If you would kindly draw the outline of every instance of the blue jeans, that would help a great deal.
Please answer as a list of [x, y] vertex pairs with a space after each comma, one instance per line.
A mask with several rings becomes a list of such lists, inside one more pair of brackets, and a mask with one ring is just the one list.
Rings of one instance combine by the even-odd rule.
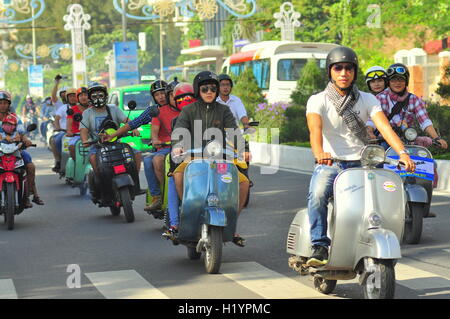
[[360, 161], [350, 161], [348, 162], [337, 162], [333, 163], [333, 166], [321, 165], [316, 165], [312, 175], [308, 196], [308, 212], [310, 224], [310, 233], [312, 245], [324, 246], [326, 247], [330, 246], [331, 242], [330, 238], [327, 237], [327, 231], [328, 223], [327, 219], [328, 211], [328, 204], [329, 200], [333, 195], [333, 190], [334, 180], [341, 171], [349, 168], [361, 166]]
[[176, 188], [174, 179], [173, 177], [169, 177], [168, 182], [168, 206], [169, 220], [170, 226], [178, 226], [179, 222], [179, 199]]
[[168, 148], [164, 148], [160, 149], [156, 152], [148, 156], [143, 159], [144, 165], [145, 176], [146, 176], [148, 187], [152, 196], [159, 196], [161, 195], [160, 186], [159, 182], [155, 174], [153, 164], [153, 158], [156, 156], [165, 156], [170, 153], [171, 149], [170, 147], [166, 147]]
[[66, 133], [67, 132], [60, 132], [54, 137], [54, 141], [58, 152], [60, 155], [62, 152], [62, 140]]

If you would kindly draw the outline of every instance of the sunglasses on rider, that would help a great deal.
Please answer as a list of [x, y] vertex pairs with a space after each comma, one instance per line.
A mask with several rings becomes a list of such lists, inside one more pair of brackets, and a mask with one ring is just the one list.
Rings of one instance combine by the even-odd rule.
[[350, 71], [354, 70], [354, 65], [350, 64], [346, 65], [340, 64], [334, 64], [332, 67], [333, 70], [337, 72], [339, 72], [343, 70], [344, 68], [346, 71]]
[[380, 71], [373, 71], [369, 73], [368, 72], [367, 77], [370, 78], [381, 77], [387, 74], [384, 73], [386, 72]]
[[403, 67], [400, 66], [398, 67], [389, 68], [387, 71], [387, 75], [389, 76], [395, 73], [400, 74], [404, 74], [406, 73], [406, 69]]
[[217, 87], [214, 85], [205, 85], [200, 87], [200, 91], [205, 94], [209, 92], [207, 91], [211, 91], [212, 93], [216, 93], [217, 91]]
[[91, 94], [91, 99], [104, 98], [105, 98], [105, 94], [102, 92], [98, 92], [100, 93], [95, 93]]

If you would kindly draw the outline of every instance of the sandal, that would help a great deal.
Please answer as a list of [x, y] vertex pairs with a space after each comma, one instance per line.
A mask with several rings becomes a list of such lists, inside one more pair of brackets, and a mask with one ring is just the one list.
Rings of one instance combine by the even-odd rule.
[[34, 196], [32, 200], [32, 202], [33, 202], [39, 205], [44, 205], [44, 203], [40, 197], [38, 196]]
[[236, 245], [240, 247], [245, 247], [245, 244], [246, 240], [238, 235], [236, 235], [238, 234], [234, 235], [232, 242]]

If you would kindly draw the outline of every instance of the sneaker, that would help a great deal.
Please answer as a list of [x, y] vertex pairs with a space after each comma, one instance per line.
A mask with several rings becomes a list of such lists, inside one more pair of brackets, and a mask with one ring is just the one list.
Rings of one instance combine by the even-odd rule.
[[178, 233], [178, 227], [176, 226], [170, 226], [170, 228], [165, 231], [164, 232], [162, 235], [164, 238], [173, 240], [177, 238], [176, 237]]
[[326, 264], [328, 261], [328, 248], [324, 246], [315, 245], [314, 247], [313, 245], [313, 252], [312, 256], [308, 259], [307, 264], [307, 266], [314, 267], [322, 266]]
[[59, 172], [59, 171], [61, 167], [61, 166], [60, 162], [57, 162], [56, 164], [52, 169], [53, 172]]
[[149, 206], [145, 206], [144, 210], [146, 211], [150, 211], [157, 210], [161, 209], [162, 202], [161, 197], [160, 195], [156, 196], [153, 196], [152, 204]]

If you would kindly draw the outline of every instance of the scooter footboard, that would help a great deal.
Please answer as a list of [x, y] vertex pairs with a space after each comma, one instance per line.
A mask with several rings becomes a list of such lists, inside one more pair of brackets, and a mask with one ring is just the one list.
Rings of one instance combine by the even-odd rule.
[[378, 259], [401, 259], [401, 249], [399, 241], [395, 233], [389, 230], [385, 229], [370, 229], [367, 234], [366, 242], [358, 242], [356, 247], [354, 268], [357, 266], [360, 260], [366, 257], [370, 257]]

